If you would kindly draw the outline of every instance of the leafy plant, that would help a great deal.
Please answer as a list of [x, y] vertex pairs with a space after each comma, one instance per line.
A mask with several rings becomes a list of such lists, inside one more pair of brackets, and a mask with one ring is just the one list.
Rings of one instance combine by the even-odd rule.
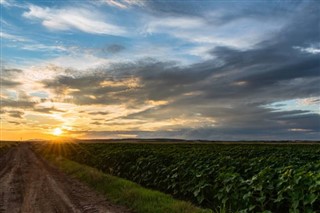
[[195, 204], [224, 212], [231, 212], [238, 211], [243, 213], [248, 212], [315, 212], [320, 209], [320, 145], [243, 145], [195, 144], [125, 144], [81, 144], [77, 147], [65, 143], [64, 148], [70, 152], [64, 152], [64, 156], [72, 160], [98, 168], [105, 172], [131, 180], [147, 187], [157, 189], [170, 194], [175, 197], [191, 201]]

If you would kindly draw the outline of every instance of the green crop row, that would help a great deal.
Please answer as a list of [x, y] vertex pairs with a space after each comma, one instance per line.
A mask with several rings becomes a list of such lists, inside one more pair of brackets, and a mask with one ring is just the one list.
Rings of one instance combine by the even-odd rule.
[[[75, 161], [95, 167], [105, 172], [134, 181], [144, 186], [169, 193], [178, 198], [188, 200], [200, 206], [217, 210], [222, 209], [232, 212], [236, 211], [243, 212], [315, 212], [320, 209], [320, 145], [228, 145], [206, 144], [89, 144], [71, 145], [66, 144], [59, 148], [59, 154]], [[50, 147], [57, 152], [56, 148]]]

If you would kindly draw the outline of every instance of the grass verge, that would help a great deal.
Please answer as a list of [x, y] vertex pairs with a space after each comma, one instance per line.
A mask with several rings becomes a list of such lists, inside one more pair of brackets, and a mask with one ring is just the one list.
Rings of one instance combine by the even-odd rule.
[[177, 200], [166, 194], [153, 190], [147, 189], [133, 182], [103, 173], [96, 169], [91, 167], [74, 162], [64, 158], [52, 156], [46, 158], [67, 174], [86, 183], [93, 188], [106, 196], [106, 198], [115, 203], [126, 206], [130, 209], [137, 213], [207, 213], [211, 213], [212, 211], [196, 207], [188, 202]]
[[4, 142], [0, 141], [0, 156], [5, 153], [5, 152], [9, 150], [9, 148], [17, 145], [17, 143], [15, 142]]

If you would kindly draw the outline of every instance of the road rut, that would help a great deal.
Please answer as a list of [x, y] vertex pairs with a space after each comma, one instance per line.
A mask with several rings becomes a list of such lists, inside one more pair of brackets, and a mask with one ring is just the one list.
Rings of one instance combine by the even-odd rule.
[[48, 164], [47, 162], [33, 152], [28, 145], [21, 145], [12, 148], [4, 155], [0, 157], [0, 213], [38, 213], [42, 212], [49, 213], [103, 213], [128, 213], [129, 211], [122, 207], [112, 204], [103, 198], [103, 196], [98, 194], [82, 183], [69, 177]]

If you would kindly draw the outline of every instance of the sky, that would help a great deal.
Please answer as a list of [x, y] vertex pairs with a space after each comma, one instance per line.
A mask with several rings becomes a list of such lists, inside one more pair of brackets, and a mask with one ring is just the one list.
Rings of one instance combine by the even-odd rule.
[[316, 0], [236, 0], [217, 1], [169, 0], [88, 0], [44, 1], [1, 0], [1, 111], [1, 140], [51, 139], [58, 136], [77, 138], [167, 138], [221, 140], [320, 140], [320, 1]]

